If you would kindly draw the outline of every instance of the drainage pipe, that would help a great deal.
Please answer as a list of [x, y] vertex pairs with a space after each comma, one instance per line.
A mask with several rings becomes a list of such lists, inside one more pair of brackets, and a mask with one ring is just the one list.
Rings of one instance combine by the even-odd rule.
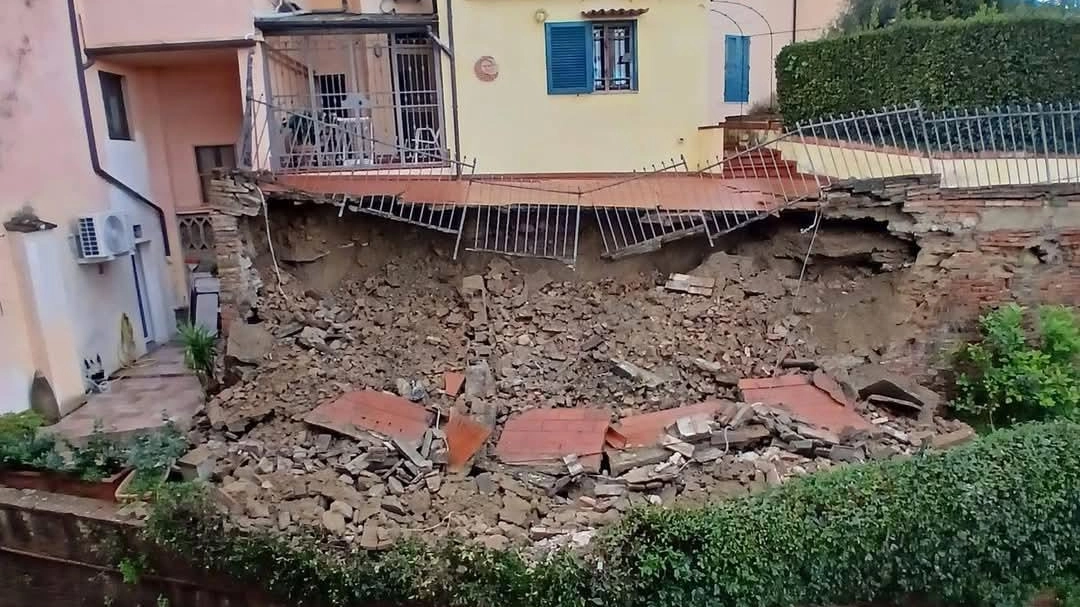
[[462, 160], [460, 140], [460, 128], [458, 98], [458, 84], [455, 39], [452, 0], [446, 0], [448, 46], [450, 50], [451, 117], [454, 131], [454, 155], [456, 176], [460, 178], [462, 174]]
[[104, 169], [100, 162], [92, 120], [85, 71], [91, 66], [83, 63], [83, 54], [80, 39], [77, 13], [74, 0], [67, 0], [69, 24], [83, 119], [92, 167], [95, 174], [106, 182], [153, 209], [157, 215], [162, 235], [165, 255], [171, 257], [171, 246], [168, 234], [165, 212], [161, 207]]

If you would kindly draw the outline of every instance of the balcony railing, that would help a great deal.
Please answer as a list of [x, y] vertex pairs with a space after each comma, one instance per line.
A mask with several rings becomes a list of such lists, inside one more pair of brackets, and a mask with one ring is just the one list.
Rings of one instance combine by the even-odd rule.
[[334, 34], [267, 37], [267, 97], [252, 103], [253, 137], [263, 139], [262, 146], [269, 154], [270, 169], [282, 172], [389, 169], [406, 166], [439, 164], [447, 161], [439, 65], [433, 44], [425, 32], [395, 33]]

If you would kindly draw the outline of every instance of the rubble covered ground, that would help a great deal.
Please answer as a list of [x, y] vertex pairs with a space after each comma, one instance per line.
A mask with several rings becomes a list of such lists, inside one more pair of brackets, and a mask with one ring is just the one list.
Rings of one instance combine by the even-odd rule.
[[[278, 283], [260, 217], [248, 227], [264, 287], [249, 324], [233, 325], [225, 355], [226, 387], [211, 398], [194, 438], [202, 445], [187, 462], [211, 475], [241, 525], [274, 527], [286, 531], [313, 524], [373, 550], [406, 535], [436, 538], [451, 534], [492, 547], [586, 545], [594, 532], [636, 505], [695, 505], [748, 493], [845, 462], [894, 457], [966, 440], [971, 428], [934, 415], [940, 398], [909, 380], [876, 381], [893, 350], [904, 346], [903, 311], [894, 301], [896, 275], [914, 257], [913, 244], [867, 224], [822, 225], [814, 236], [809, 215], [771, 221], [715, 250], [693, 239], [669, 244], [656, 253], [612, 262], [599, 260], [597, 239], [584, 231], [577, 266], [467, 252], [459, 262], [448, 258], [454, 242], [389, 222], [338, 217], [332, 208], [308, 205], [273, 210], [270, 227], [282, 281]], [[598, 412], [603, 436], [590, 435], [601, 453], [566, 453], [537, 462], [509, 462], [495, 454], [508, 420], [527, 410], [572, 408]], [[350, 425], [330, 429], [310, 422], [317, 407], [365, 389], [396, 394], [402, 411], [413, 402], [431, 417], [420, 440], [406, 441]], [[750, 401], [743, 393], [766, 394], [770, 388], [808, 390], [859, 419], [859, 427], [830, 427], [793, 410], [792, 392], [773, 403]], [[447, 423], [457, 418], [487, 437], [476, 452], [453, 452]], [[625, 441], [641, 415], [693, 405], [668, 416], [644, 444]], [[695, 294], [665, 288], [671, 273], [685, 273], [710, 286]], [[802, 281], [804, 257], [811, 237], [816, 241]]]

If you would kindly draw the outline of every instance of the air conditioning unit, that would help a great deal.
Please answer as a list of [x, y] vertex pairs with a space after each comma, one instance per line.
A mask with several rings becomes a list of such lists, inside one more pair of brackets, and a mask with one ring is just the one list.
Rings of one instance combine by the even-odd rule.
[[98, 263], [112, 260], [119, 256], [130, 254], [134, 245], [132, 231], [126, 216], [122, 213], [112, 211], [77, 217], [75, 239], [77, 255], [80, 263]]

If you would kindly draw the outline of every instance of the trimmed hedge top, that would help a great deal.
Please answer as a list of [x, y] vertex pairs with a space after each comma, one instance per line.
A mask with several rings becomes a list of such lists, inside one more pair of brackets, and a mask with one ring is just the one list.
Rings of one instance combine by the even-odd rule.
[[1080, 19], [1065, 17], [996, 15], [965, 20], [927, 21], [906, 21], [883, 29], [789, 45], [778, 54], [776, 62], [778, 101], [785, 121], [791, 124], [835, 114], [874, 109], [920, 101], [929, 109], [982, 107], [1024, 102], [1080, 101]]
[[405, 543], [387, 552], [370, 553], [315, 538], [290, 542], [266, 532], [244, 533], [226, 524], [222, 516], [191, 492], [160, 497], [145, 528], [148, 538], [207, 567], [262, 586], [284, 602], [307, 605], [396, 605], [454, 607], [650, 607], [660, 605], [687, 607], [768, 607], [851, 604], [922, 596], [940, 604], [1020, 606], [1037, 591], [1080, 572], [1080, 425], [1062, 422], [1025, 425], [999, 432], [943, 454], [923, 454], [907, 460], [851, 466], [797, 480], [759, 496], [721, 502], [703, 510], [637, 510], [603, 537], [590, 556], [581, 560], [564, 553], [547, 562], [530, 566], [514, 552], [497, 552], [454, 542], [435, 547]]

